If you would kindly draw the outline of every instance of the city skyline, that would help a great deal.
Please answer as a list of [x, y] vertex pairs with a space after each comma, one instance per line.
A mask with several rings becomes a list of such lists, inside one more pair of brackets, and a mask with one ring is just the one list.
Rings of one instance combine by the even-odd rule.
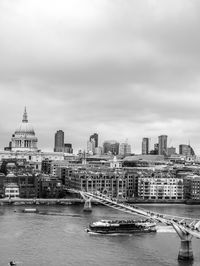
[[[16, 129], [14, 134], [12, 134], [12, 139], [8, 143], [7, 148], [5, 144], [4, 148], [9, 149], [12, 147], [13, 151], [16, 145], [16, 149], [20, 148], [25, 149], [32, 146], [31, 144], [26, 147], [24, 140], [23, 141], [20, 134], [25, 134], [26, 139], [26, 130], [29, 136], [31, 133], [35, 142], [39, 141], [35, 136], [34, 128], [30, 122], [29, 124], [27, 111], [25, 106], [21, 124], [20, 122], [19, 125]], [[151, 138], [142, 137], [141, 142], [141, 151], [137, 154], [147, 154], [155, 151], [155, 147], [157, 144], [159, 151], [158, 149], [158, 154], [167, 155], [167, 148], [171, 149], [176, 150], [176, 147], [171, 146], [171, 137], [169, 144], [167, 140], [169, 136], [165, 135], [159, 135], [154, 143], [150, 143]], [[112, 139], [107, 139], [103, 140], [98, 146], [99, 138], [99, 133], [94, 133], [89, 136], [89, 140], [86, 144], [86, 148], [78, 147], [74, 154], [81, 150], [83, 151], [87, 150], [88, 152], [92, 151], [96, 155], [95, 148], [101, 148], [104, 154], [105, 153], [104, 148], [104, 144], [108, 142], [112, 142], [117, 144], [119, 149], [121, 145], [129, 145], [128, 151], [129, 150], [128, 154], [131, 154], [132, 145], [128, 142], [128, 138], [124, 142]], [[62, 129], [58, 129], [54, 134], [54, 144], [53, 148], [51, 147], [48, 151], [61, 152], [68, 152], [67, 149], [70, 149], [69, 153], [72, 153], [72, 143], [66, 144], [64, 138], [64, 132]], [[187, 146], [187, 148], [192, 149], [193, 154], [194, 153], [193, 149], [190, 145], [190, 143], [186, 144], [180, 143], [179, 142], [178, 147], [180, 152], [180, 146]], [[146, 152], [144, 152], [144, 140], [148, 140], [148, 149], [146, 146]], [[94, 147], [92, 148], [88, 146], [88, 144], [94, 142]], [[19, 134], [20, 144], [18, 138], [15, 134]], [[113, 154], [119, 154], [116, 150]], [[34, 144], [36, 151], [37, 149], [36, 144]], [[136, 154], [138, 152], [132, 152], [132, 154]], [[0, 150], [4, 150], [1, 147]], [[48, 150], [44, 150], [42, 151], [46, 151]]]
[[86, 148], [86, 141], [93, 132], [99, 132], [100, 144], [105, 140], [114, 139], [122, 143], [127, 139], [131, 145], [133, 153], [141, 153], [141, 141], [144, 136], [151, 139], [151, 149], [159, 135], [168, 135], [168, 145], [178, 147], [179, 144], [189, 144], [193, 147], [196, 154], [200, 154], [200, 125], [199, 108], [200, 62], [199, 58], [200, 50], [200, 38], [198, 34], [199, 25], [200, 5], [198, 1], [177, 0], [173, 1], [151, 0], [145, 2], [133, 1], [129, 2], [119, 1], [66, 1], [62, 0], [54, 1], [28, 1], [23, 0], [15, 2], [2, 0], [0, 4], [0, 30], [2, 42], [0, 44], [0, 111], [3, 115], [0, 120], [0, 148], [7, 146], [12, 134], [20, 122], [24, 106], [26, 105], [30, 121], [33, 125], [38, 139], [38, 148], [45, 150], [53, 150], [55, 132], [61, 128], [65, 133], [66, 141], [73, 144], [75, 151]]

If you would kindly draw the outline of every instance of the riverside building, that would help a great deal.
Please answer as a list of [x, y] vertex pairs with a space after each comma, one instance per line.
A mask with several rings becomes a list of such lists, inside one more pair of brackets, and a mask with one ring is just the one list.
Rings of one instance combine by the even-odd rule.
[[145, 176], [141, 175], [138, 179], [138, 197], [144, 199], [149, 200], [147, 199], [162, 200], [180, 200], [184, 199], [184, 190], [183, 179], [181, 178], [177, 178], [172, 175], [163, 175], [162, 173], [158, 173], [150, 176]]
[[85, 191], [90, 192], [96, 192], [98, 191], [112, 198], [122, 199], [126, 199], [135, 195], [135, 175], [130, 170], [126, 171], [121, 169], [119, 170], [107, 168], [93, 168], [79, 167], [75, 168], [73, 167], [69, 168], [65, 167], [66, 168], [60, 168], [58, 173], [60, 179], [64, 180], [65, 184], [68, 188]]
[[200, 200], [200, 176], [198, 175], [192, 174], [188, 174], [184, 179], [184, 190], [185, 198], [191, 200]]

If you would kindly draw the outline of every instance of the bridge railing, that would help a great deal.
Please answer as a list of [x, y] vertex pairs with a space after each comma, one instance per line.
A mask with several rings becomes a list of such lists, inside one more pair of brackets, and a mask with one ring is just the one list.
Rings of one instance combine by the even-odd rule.
[[142, 208], [137, 205], [120, 202], [115, 198], [112, 198], [105, 195], [99, 192], [94, 192], [96, 193], [74, 190], [72, 188], [71, 192], [76, 193], [80, 193], [86, 197], [95, 199], [97, 201], [105, 205], [110, 207], [127, 213], [134, 214], [154, 220], [163, 223], [167, 225], [177, 225], [181, 230], [198, 238], [200, 238], [200, 220], [199, 218], [195, 218], [179, 216], [175, 215], [167, 214], [156, 212]]

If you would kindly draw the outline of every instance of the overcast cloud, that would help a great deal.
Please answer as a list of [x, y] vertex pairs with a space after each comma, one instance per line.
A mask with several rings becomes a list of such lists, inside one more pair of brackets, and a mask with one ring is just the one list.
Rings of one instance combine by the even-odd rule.
[[39, 140], [38, 147], [45, 150], [53, 150], [55, 130], [61, 129], [65, 131], [65, 142], [72, 142], [76, 150], [86, 148], [86, 142], [90, 134], [98, 131], [100, 138], [100, 143], [107, 139], [115, 139], [123, 143], [127, 138], [132, 147], [132, 151], [137, 153], [141, 152], [141, 143], [142, 137], [150, 137], [153, 145], [157, 140], [158, 135], [165, 134], [169, 136], [168, 144], [176, 147], [180, 144], [190, 142], [196, 153], [200, 155], [200, 17], [200, 0], [194, 0], [91, 0], [0, 0], [0, 110], [1, 114], [0, 125], [0, 145], [1, 149], [8, 144], [9, 140], [21, 121], [24, 107], [26, 104], [30, 123], [33, 124], [37, 136]]

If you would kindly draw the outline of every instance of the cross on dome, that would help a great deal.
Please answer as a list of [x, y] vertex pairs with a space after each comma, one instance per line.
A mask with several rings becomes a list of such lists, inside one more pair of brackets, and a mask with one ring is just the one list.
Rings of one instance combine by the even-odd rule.
[[16, 129], [14, 134], [12, 136], [12, 140], [11, 138], [12, 144], [12, 151], [37, 151], [37, 138], [35, 135], [34, 129], [30, 123], [28, 121], [27, 111], [25, 105], [22, 121], [18, 128]]
[[26, 108], [26, 107], [25, 105], [24, 112], [22, 122], [28, 123], [28, 118]]

